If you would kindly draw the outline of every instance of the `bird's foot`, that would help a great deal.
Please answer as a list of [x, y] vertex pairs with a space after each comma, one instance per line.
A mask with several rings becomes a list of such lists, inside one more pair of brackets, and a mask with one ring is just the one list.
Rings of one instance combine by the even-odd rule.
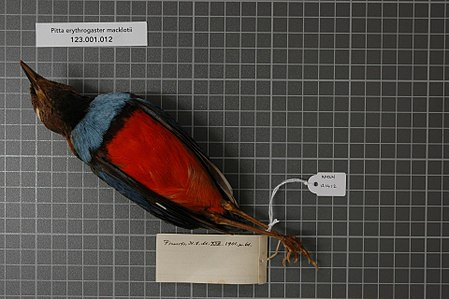
[[315, 267], [318, 270], [318, 266], [314, 259], [311, 256], [309, 252], [305, 249], [300, 241], [297, 237], [290, 235], [288, 236], [283, 236], [280, 240], [285, 248], [286, 252], [285, 256], [282, 263], [285, 267], [286, 264], [291, 262], [292, 255], [294, 259], [294, 263], [297, 263], [299, 260], [299, 255], [301, 254], [308, 259], [309, 263]]

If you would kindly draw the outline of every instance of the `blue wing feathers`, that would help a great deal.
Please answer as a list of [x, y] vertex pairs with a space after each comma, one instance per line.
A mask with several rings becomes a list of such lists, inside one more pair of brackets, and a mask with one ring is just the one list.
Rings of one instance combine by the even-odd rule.
[[200, 227], [210, 228], [227, 233], [228, 229], [211, 221], [202, 215], [189, 212], [183, 207], [149, 190], [136, 181], [131, 178], [107, 161], [101, 158], [95, 158], [91, 167], [93, 172], [95, 173], [109, 185], [113, 187], [119, 192], [155, 216], [174, 225], [188, 229], [194, 229]]
[[167, 218], [166, 208], [161, 204], [152, 204], [139, 192], [133, 188], [123, 181], [108, 174], [102, 171], [98, 171], [97, 174], [99, 177], [109, 185], [113, 187], [120, 193], [137, 204], [141, 207], [155, 216], [165, 220], [183, 228], [192, 229], [199, 227], [197, 224], [186, 221], [182, 218], [177, 217], [173, 217]]

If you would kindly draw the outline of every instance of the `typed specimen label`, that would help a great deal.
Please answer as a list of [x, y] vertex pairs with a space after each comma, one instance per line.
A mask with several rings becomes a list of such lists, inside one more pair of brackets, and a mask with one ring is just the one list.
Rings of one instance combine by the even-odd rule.
[[147, 22], [118, 22], [110, 23], [101, 22], [97, 23], [36, 23], [36, 47], [99, 47], [103, 46], [107, 47], [122, 46], [147, 46]]

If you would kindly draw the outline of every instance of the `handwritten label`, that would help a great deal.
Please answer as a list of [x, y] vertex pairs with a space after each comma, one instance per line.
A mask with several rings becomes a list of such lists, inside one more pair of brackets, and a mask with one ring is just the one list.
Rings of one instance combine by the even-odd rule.
[[309, 178], [308, 183], [308, 187], [310, 191], [320, 196], [346, 196], [346, 173], [341, 173], [321, 172]]
[[158, 234], [156, 238], [156, 282], [218, 283], [223, 284], [261, 284], [267, 282], [267, 237], [251, 235], [234, 235], [170, 234]]
[[104, 22], [90, 23], [36, 23], [36, 47], [93, 47], [134, 46], [147, 46], [147, 22], [120, 22], [108, 23]]
[[189, 241], [175, 242], [169, 239], [165, 239], [164, 241], [163, 239], [163, 245], [166, 246], [171, 246], [192, 247], [199, 247], [197, 246], [204, 247], [202, 246], [209, 247], [218, 247], [222, 246], [229, 247], [251, 247], [253, 246], [252, 242], [244, 242], [244, 243], [236, 241], [228, 241], [224, 242], [220, 240], [210, 241], [195, 241], [191, 240]]

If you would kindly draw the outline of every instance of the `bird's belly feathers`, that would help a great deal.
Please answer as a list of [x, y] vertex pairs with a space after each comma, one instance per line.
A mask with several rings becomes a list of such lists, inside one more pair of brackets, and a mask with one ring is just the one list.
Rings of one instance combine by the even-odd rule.
[[156, 193], [165, 197], [195, 212], [206, 210], [223, 214], [222, 201], [222, 196], [206, 169], [193, 152], [170, 131], [160, 123], [144, 112], [138, 109], [132, 112], [119, 129], [106, 143], [104, 147], [106, 158], [128, 175]]

